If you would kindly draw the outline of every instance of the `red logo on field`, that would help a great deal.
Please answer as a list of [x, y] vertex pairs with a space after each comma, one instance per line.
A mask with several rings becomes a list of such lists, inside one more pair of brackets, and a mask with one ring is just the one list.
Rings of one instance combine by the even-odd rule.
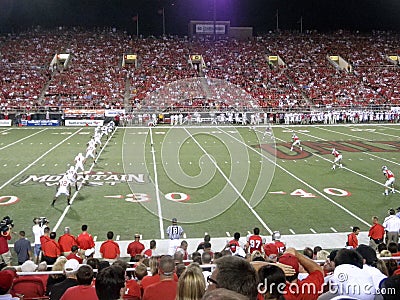
[[19, 202], [20, 199], [18, 197], [14, 196], [0, 196], [0, 206], [6, 206], [14, 204], [18, 202]]
[[[400, 142], [394, 141], [331, 141], [327, 142], [323, 141], [315, 142], [303, 141], [302, 145], [315, 151], [315, 154], [322, 155], [331, 154], [332, 148], [345, 152], [354, 152], [352, 153], [361, 152], [398, 152], [400, 149]], [[276, 143], [275, 145], [271, 144], [261, 144], [259, 147], [271, 154], [276, 156], [278, 159], [291, 160], [297, 160], [307, 158], [313, 155], [313, 152], [306, 150], [303, 146], [303, 151], [297, 148], [293, 149], [295, 151], [290, 151], [291, 145], [290, 143]]]

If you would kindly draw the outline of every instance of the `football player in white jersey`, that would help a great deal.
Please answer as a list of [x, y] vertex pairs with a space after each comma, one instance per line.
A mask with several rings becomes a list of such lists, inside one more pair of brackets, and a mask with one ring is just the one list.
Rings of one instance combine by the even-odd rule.
[[58, 197], [62, 194], [66, 195], [67, 197], [67, 204], [70, 205], [71, 184], [71, 183], [65, 174], [59, 181], [57, 188], [57, 191], [51, 204], [53, 207]]
[[77, 179], [77, 174], [74, 166], [69, 166], [71, 167], [67, 170], [66, 175], [71, 184], [75, 184], [76, 191], [78, 190]]
[[298, 146], [301, 152], [302, 150], [301, 141], [298, 136], [294, 133], [293, 132], [292, 139], [292, 145], [290, 150], [293, 151], [293, 147], [296, 146]]
[[90, 157], [92, 157], [94, 161], [96, 158], [96, 149], [94, 145], [89, 145], [86, 150], [85, 160], [86, 159]]
[[265, 132], [264, 130], [263, 139], [262, 137], [263, 141], [267, 135], [269, 135], [271, 139], [272, 137], [273, 139], [273, 133], [272, 128], [270, 123], [269, 122], [265, 128]]
[[384, 175], [386, 179], [386, 181], [384, 185], [385, 186], [385, 190], [384, 194], [386, 197], [389, 193], [389, 188], [393, 194], [394, 193], [395, 193], [394, 185], [395, 179], [395, 177], [392, 171], [390, 170], [385, 166], [383, 166], [382, 169]]
[[82, 153], [79, 153], [75, 158], [75, 170], [77, 173], [78, 169], [81, 169], [84, 173], [84, 166], [85, 158]]
[[102, 137], [101, 133], [95, 133], [94, 138], [95, 146], [99, 145], [101, 149], [102, 144], [101, 139], [101, 135]]

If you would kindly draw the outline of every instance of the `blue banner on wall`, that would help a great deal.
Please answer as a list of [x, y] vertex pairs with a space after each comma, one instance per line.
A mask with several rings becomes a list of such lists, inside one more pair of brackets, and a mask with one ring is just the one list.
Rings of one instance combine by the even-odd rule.
[[59, 126], [60, 124], [59, 120], [32, 120], [28, 121], [26, 120], [21, 120], [21, 124], [24, 126]]

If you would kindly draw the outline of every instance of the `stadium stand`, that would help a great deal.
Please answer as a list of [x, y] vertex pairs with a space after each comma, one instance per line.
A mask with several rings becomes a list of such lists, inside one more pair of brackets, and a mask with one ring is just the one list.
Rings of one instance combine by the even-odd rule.
[[[302, 35], [287, 32], [273, 33], [258, 37], [251, 41], [222, 40], [218, 41], [194, 40], [172, 36], [159, 38], [151, 37], [135, 40], [123, 32], [110, 28], [88, 30], [79, 28], [61, 28], [46, 30], [38, 29], [2, 37], [0, 42], [1, 72], [0, 108], [1, 112], [17, 110], [23, 107], [25, 111], [53, 108], [127, 108], [139, 109], [152, 107], [163, 109], [170, 107], [177, 108], [220, 109], [232, 107], [232, 97], [221, 88], [216, 92], [207, 91], [207, 80], [212, 78], [222, 80], [238, 87], [249, 93], [261, 108], [282, 110], [295, 109], [308, 109], [312, 107], [343, 108], [356, 107], [375, 108], [379, 105], [398, 105], [400, 101], [399, 89], [400, 67], [389, 62], [388, 55], [398, 55], [398, 35], [387, 32], [374, 32], [368, 35], [342, 31], [330, 34], [319, 34], [311, 32]], [[198, 80], [187, 93], [178, 94], [169, 84], [185, 79]], [[58, 53], [70, 53], [72, 58], [67, 67], [58, 66], [50, 69], [51, 58]], [[351, 64], [351, 71], [337, 69], [326, 58], [330, 55], [339, 55]], [[204, 67], [194, 69], [187, 60], [192, 53], [200, 53], [204, 59]], [[128, 64], [122, 67], [122, 57], [123, 53], [135, 53], [138, 58], [137, 68]], [[267, 55], [279, 55], [287, 66], [268, 65]], [[148, 99], [150, 94], [158, 90], [157, 99]]]

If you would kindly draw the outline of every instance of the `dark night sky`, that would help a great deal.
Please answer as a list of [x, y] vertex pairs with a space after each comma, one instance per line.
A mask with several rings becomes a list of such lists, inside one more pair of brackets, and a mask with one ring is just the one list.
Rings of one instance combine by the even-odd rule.
[[[160, 8], [165, 8], [167, 33], [186, 34], [189, 20], [213, 20], [213, 0], [0, 0], [0, 31], [7, 32], [17, 28], [22, 28], [33, 25], [52, 26], [66, 25], [101, 26], [112, 26], [126, 29], [131, 32], [135, 31], [136, 26], [132, 20], [132, 16], [139, 14], [140, 33], [147, 35], [151, 34], [160, 35], [162, 31], [162, 18], [157, 12]], [[215, 0], [217, 4], [217, 20], [230, 20], [232, 26], [253, 26], [257, 33], [275, 29], [276, 25], [276, 11], [279, 10], [279, 28], [284, 29], [299, 29], [299, 19], [303, 16], [303, 29], [317, 29], [321, 31], [327, 31], [341, 29], [350, 29], [364, 31], [379, 29], [400, 31], [400, 0]]]

